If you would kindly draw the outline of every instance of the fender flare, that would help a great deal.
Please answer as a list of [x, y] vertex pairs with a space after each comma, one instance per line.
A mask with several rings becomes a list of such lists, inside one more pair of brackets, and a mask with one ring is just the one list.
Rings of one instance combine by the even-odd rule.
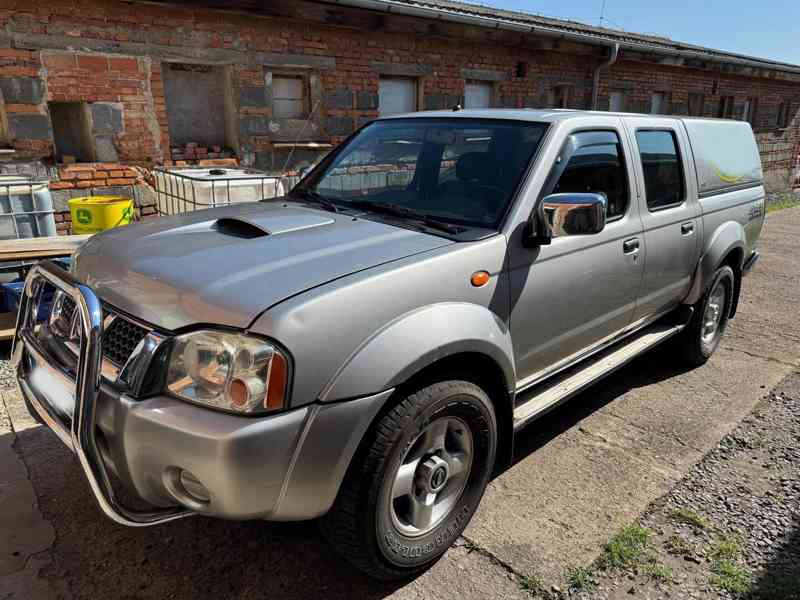
[[742, 259], [736, 267], [741, 272], [746, 237], [742, 225], [734, 221], [728, 221], [717, 228], [708, 245], [706, 250], [701, 257], [695, 271], [692, 285], [684, 303], [690, 305], [696, 303], [702, 297], [713, 278], [716, 270], [728, 254], [732, 251], [738, 249], [742, 250]]
[[502, 372], [508, 392], [514, 390], [515, 378], [512, 341], [509, 330], [499, 317], [485, 307], [467, 302], [442, 302], [416, 309], [393, 320], [364, 341], [343, 363], [320, 393], [319, 401], [327, 402], [359, 397], [396, 387], [426, 367], [443, 358], [465, 352], [484, 354], [493, 360]]

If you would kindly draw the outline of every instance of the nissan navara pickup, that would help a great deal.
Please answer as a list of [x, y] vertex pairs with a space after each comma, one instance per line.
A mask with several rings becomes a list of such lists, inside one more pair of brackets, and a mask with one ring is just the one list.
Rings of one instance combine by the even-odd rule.
[[[765, 198], [759, 154], [750, 125], [737, 121], [575, 111], [463, 110], [384, 117], [363, 127], [313, 168], [286, 197], [189, 213], [111, 230], [90, 238], [75, 255], [69, 273], [48, 262], [32, 268], [25, 285], [14, 352], [19, 384], [30, 411], [75, 453], [102, 512], [118, 523], [143, 527], [197, 514], [229, 519], [303, 520], [319, 518], [324, 536], [343, 557], [377, 579], [410, 577], [435, 561], [461, 534], [478, 506], [490, 477], [510, 464], [515, 436], [533, 420], [657, 344], [670, 340], [674, 358], [699, 367], [713, 354], [738, 306], [742, 278], [757, 260], [756, 244], [764, 219]], [[150, 507], [136, 509], [120, 499], [119, 488]]]

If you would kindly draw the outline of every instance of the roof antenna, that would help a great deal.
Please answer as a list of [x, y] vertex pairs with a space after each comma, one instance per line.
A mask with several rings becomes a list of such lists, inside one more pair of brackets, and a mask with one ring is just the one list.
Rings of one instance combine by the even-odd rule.
[[460, 103], [457, 103], [452, 109], [453, 112], [458, 112], [464, 109]]
[[606, 0], [602, 0], [602, 4], [601, 9], [599, 20], [599, 27], [603, 27], [604, 16], [606, 4]]

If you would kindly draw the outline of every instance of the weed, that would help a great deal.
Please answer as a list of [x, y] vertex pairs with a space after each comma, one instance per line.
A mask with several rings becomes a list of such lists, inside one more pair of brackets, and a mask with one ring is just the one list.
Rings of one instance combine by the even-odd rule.
[[741, 543], [738, 537], [732, 535], [728, 535], [721, 538], [717, 543], [712, 546], [710, 553], [712, 560], [717, 561], [731, 561], [736, 559], [741, 553]]
[[701, 529], [706, 529], [710, 526], [706, 519], [690, 509], [683, 507], [679, 508], [673, 509], [670, 514], [671, 517], [674, 521], [692, 526]]
[[740, 594], [744, 594], [750, 591], [752, 584], [752, 578], [749, 572], [744, 568], [727, 559], [715, 561], [712, 568], [713, 574], [710, 579], [711, 584], [718, 588], [733, 593]]
[[675, 534], [667, 539], [664, 543], [665, 550], [670, 554], [680, 556], [692, 556], [695, 551], [693, 546], [686, 540], [679, 535]]
[[603, 569], [620, 568], [630, 568], [639, 564], [644, 560], [648, 548], [649, 530], [638, 525], [634, 524], [623, 527], [604, 547], [602, 553], [597, 562], [599, 567]]
[[464, 539], [464, 548], [468, 551], [466, 552], [471, 553], [474, 551], [480, 550], [480, 546], [476, 543], [472, 541], [465, 538]]
[[673, 576], [672, 570], [658, 561], [658, 560], [653, 557], [648, 560], [648, 562], [642, 567], [641, 571], [652, 579], [661, 582], [666, 582], [672, 580]]
[[545, 587], [543, 580], [536, 573], [531, 575], [523, 576], [519, 578], [519, 584], [520, 588], [534, 598], [549, 598], [550, 596]]
[[567, 569], [565, 573], [565, 578], [570, 591], [589, 591], [595, 587], [594, 574], [593, 569], [586, 567], [573, 567]]

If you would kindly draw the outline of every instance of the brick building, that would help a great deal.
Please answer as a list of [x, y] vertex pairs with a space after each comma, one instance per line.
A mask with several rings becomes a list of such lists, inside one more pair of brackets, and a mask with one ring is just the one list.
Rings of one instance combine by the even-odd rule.
[[0, 173], [43, 168], [53, 180], [52, 189], [63, 196], [139, 183], [142, 171], [131, 168], [236, 157], [242, 164], [276, 172], [304, 167], [366, 122], [384, 113], [455, 106], [564, 107], [715, 116], [750, 120], [757, 134], [769, 189], [782, 190], [794, 185], [800, 165], [800, 67], [674, 42], [667, 39], [593, 27], [581, 24], [441, 0], [337, 0], [333, 2], [244, 0], [164, 3], [104, 0], [5, 0], [0, 8]]

